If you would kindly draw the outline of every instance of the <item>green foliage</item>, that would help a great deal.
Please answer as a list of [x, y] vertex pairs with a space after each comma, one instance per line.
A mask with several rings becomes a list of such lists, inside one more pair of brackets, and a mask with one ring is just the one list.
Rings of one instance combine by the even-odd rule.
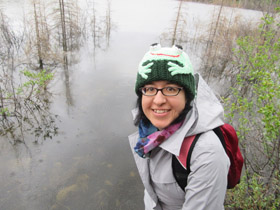
[[[46, 69], [38, 72], [32, 72], [28, 70], [24, 70], [20, 72], [28, 79], [28, 81], [24, 83], [21, 87], [19, 87], [17, 92], [20, 93], [24, 92], [23, 91], [23, 88], [32, 88], [32, 90], [34, 90], [38, 93], [42, 90], [46, 90], [47, 85], [53, 78], [53, 73], [47, 73]], [[34, 88], [35, 86], [35, 90]]]
[[[239, 137], [242, 150], [245, 160], [245, 168], [246, 176], [242, 177], [242, 181], [240, 185], [228, 193], [229, 207], [240, 209], [279, 209], [280, 197], [280, 181], [279, 177], [280, 167], [280, 48], [279, 19], [275, 18], [271, 15], [267, 15], [262, 18], [262, 23], [259, 27], [259, 33], [254, 36], [241, 37], [237, 41], [238, 46], [234, 51], [236, 59], [234, 64], [238, 70], [236, 77], [236, 84], [232, 89], [232, 93], [231, 97], [225, 100], [228, 113], [227, 116], [235, 125]], [[280, 10], [277, 7], [278, 16]]]
[[14, 140], [15, 145], [21, 138], [20, 142], [24, 142], [24, 132], [34, 133], [37, 142], [40, 137], [46, 138], [50, 138], [57, 133], [57, 129], [54, 123], [54, 119], [49, 112], [49, 103], [47, 87], [50, 82], [53, 78], [53, 73], [49, 73], [45, 70], [39, 71], [31, 71], [25, 70], [20, 72], [24, 77], [24, 82], [12, 88], [16, 91], [8, 91], [8, 88], [2, 89], [0, 93], [2, 97], [0, 103], [0, 135], [4, 135], [11, 136]]
[[280, 199], [279, 195], [280, 191], [279, 178], [280, 178], [279, 174], [275, 174], [275, 175], [270, 186], [264, 183], [262, 177], [256, 174], [254, 174], [248, 179], [247, 175], [243, 176], [240, 184], [236, 186], [233, 190], [229, 190], [227, 193], [227, 200], [228, 204], [225, 205], [227, 209], [241, 209], [248, 210], [246, 209], [263, 210], [276, 210], [280, 208]]
[[[229, 116], [232, 120], [237, 119], [239, 123], [238, 125], [241, 136], [241, 140], [244, 140], [246, 135], [250, 131], [254, 131], [254, 128], [261, 129], [263, 146], [267, 146], [268, 142], [273, 142], [279, 138], [280, 124], [280, 70], [279, 66], [280, 58], [280, 40], [277, 36], [277, 27], [275, 27], [275, 22], [274, 18], [270, 16], [266, 16], [262, 19], [264, 23], [260, 25], [260, 37], [241, 37], [237, 42], [239, 48], [235, 49], [235, 55], [240, 59], [235, 63], [238, 65], [239, 71], [237, 75], [237, 86], [232, 89], [233, 99], [228, 99], [226, 103], [230, 104], [228, 118]], [[279, 22], [276, 25], [279, 26]]]
[[10, 113], [7, 107], [3, 108], [0, 108], [0, 115], [2, 116], [6, 115], [4, 116], [10, 116]]

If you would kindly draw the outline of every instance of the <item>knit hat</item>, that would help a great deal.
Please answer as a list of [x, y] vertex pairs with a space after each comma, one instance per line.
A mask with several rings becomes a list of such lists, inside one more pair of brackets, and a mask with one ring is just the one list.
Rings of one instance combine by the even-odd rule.
[[175, 45], [171, 48], [163, 48], [158, 44], [152, 44], [149, 51], [145, 54], [138, 67], [138, 72], [135, 87], [135, 91], [137, 95], [141, 94], [140, 88], [149, 83], [156, 81], [165, 80], [179, 85], [183, 87], [188, 94], [188, 99], [192, 100], [196, 95], [194, 74], [192, 65], [188, 56], [185, 52], [184, 53], [181, 46]]

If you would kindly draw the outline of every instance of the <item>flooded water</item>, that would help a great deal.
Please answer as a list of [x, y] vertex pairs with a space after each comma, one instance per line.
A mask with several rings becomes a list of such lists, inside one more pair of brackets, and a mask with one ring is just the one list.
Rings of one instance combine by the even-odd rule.
[[[143, 0], [139, 1], [123, 0], [112, 0], [112, 15], [117, 27], [112, 35], [109, 49], [105, 51], [99, 51], [95, 58], [91, 55], [89, 47], [85, 47], [79, 52], [80, 62], [71, 68], [70, 86], [73, 105], [67, 105], [66, 100], [63, 81], [60, 77], [60, 72], [56, 72], [56, 78], [49, 88], [53, 94], [52, 113], [57, 114], [56, 124], [59, 129], [58, 134], [52, 138], [36, 144], [32, 143], [34, 136], [26, 136], [26, 145], [18, 144], [15, 148], [3, 137], [1, 137], [0, 148], [0, 210], [7, 210], [97, 210], [101, 209], [112, 210], [143, 210], [143, 188], [129, 146], [127, 136], [136, 130], [132, 122], [131, 110], [135, 102], [134, 85], [138, 62], [146, 51], [151, 43], [159, 42], [159, 37], [172, 23], [175, 18], [175, 14], [178, 1], [168, 0]], [[0, 1], [2, 10], [17, 14], [17, 11], [22, 11], [21, 4], [25, 0], [4, 1]], [[199, 7], [205, 9], [207, 5], [189, 4], [189, 11], [198, 11]], [[202, 10], [201, 15], [206, 13]]]

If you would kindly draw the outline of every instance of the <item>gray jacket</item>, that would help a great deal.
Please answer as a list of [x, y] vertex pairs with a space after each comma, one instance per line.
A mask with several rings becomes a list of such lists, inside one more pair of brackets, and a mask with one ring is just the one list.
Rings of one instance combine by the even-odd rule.
[[[223, 107], [203, 79], [197, 73], [196, 78], [198, 86], [197, 89], [197, 96], [194, 101], [192, 110], [188, 114], [185, 121], [179, 130], [178, 130], [158, 147], [152, 151], [149, 158], [143, 159], [136, 154], [133, 149], [136, 144], [138, 137], [138, 132], [129, 136], [130, 143], [139, 173], [145, 188], [144, 197], [145, 209], [150, 210], [154, 209], [159, 210], [219, 210], [224, 209], [223, 205], [227, 186], [227, 175], [230, 163], [229, 159], [224, 150], [220, 141], [212, 129], [223, 124]], [[193, 151], [190, 164], [191, 173], [188, 178], [188, 184], [185, 189], [185, 193], [178, 185], [173, 175], [171, 164], [173, 154], [178, 156], [180, 151], [181, 145], [185, 137], [199, 133], [203, 133], [200, 137]]]

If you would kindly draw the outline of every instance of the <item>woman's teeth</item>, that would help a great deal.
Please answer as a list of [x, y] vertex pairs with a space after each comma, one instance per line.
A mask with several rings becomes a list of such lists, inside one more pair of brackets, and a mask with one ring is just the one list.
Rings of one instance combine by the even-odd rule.
[[160, 114], [168, 112], [168, 110], [154, 110], [154, 112]]

